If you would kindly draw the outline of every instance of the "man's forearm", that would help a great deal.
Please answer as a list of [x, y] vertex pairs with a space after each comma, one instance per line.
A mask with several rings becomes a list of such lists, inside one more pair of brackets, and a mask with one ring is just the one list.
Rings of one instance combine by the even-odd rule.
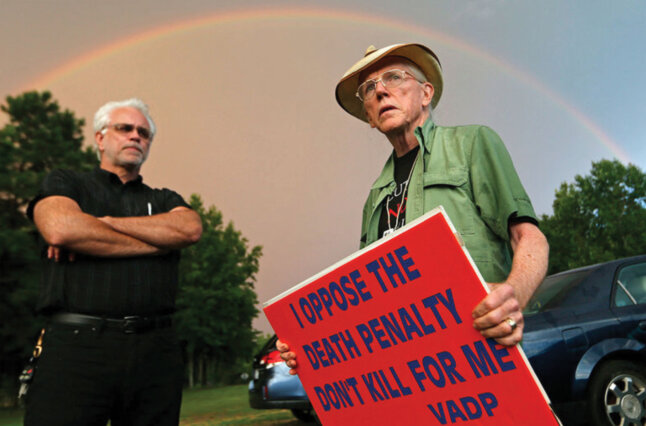
[[198, 241], [201, 235], [202, 227], [199, 215], [192, 210], [183, 207], [179, 207], [168, 212], [149, 216], [123, 217], [103, 217], [98, 219], [114, 229], [114, 230], [160, 248], [169, 249], [177, 249], [185, 247]]
[[525, 307], [534, 292], [543, 280], [547, 272], [549, 248], [546, 238], [536, 226], [530, 223], [521, 223], [510, 226], [511, 241], [513, 252], [512, 268], [506, 282], [514, 287], [515, 295], [520, 304], [521, 309]]
[[52, 196], [39, 201], [34, 208], [34, 221], [42, 236], [49, 245], [56, 247], [61, 247], [73, 252], [102, 257], [125, 257], [158, 254], [165, 252], [165, 250], [131, 236], [119, 232], [92, 216], [81, 211], [76, 202], [66, 197]]

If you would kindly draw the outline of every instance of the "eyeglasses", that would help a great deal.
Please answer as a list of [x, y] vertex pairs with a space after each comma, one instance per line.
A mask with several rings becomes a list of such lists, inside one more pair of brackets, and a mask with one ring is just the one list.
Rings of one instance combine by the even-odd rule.
[[414, 76], [406, 71], [397, 69], [392, 69], [385, 72], [378, 76], [379, 78], [364, 81], [357, 89], [356, 96], [363, 102], [372, 98], [376, 92], [376, 86], [380, 81], [386, 89], [392, 89], [401, 85], [408, 75], [412, 78], [416, 78]]
[[151, 130], [145, 127], [141, 126], [135, 126], [134, 124], [124, 123], [113, 123], [115, 124], [110, 124], [105, 127], [112, 127], [116, 131], [123, 134], [128, 134], [132, 132], [136, 128], [138, 135], [142, 138], [148, 140], [151, 138]]

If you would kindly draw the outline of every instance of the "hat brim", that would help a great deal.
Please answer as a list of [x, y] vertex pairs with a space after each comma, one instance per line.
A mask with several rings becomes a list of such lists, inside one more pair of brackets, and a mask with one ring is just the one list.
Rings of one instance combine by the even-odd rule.
[[335, 93], [337, 101], [344, 110], [363, 121], [367, 122], [362, 101], [356, 97], [361, 72], [384, 58], [394, 56], [406, 58], [418, 66], [434, 89], [434, 94], [430, 107], [435, 108], [439, 101], [443, 90], [443, 82], [441, 66], [438, 58], [431, 50], [420, 44], [410, 44], [397, 44], [383, 48], [370, 53], [355, 64], [346, 72], [337, 85]]

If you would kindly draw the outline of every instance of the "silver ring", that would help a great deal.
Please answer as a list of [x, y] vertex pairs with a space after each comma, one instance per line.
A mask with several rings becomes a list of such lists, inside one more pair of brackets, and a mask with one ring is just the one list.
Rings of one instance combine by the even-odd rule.
[[516, 322], [513, 318], [509, 317], [504, 320], [511, 328], [512, 333], [517, 327], [517, 323]]

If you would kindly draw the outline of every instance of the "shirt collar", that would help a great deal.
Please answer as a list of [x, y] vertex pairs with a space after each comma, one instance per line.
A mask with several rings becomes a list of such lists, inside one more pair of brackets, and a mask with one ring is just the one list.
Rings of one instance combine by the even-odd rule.
[[430, 151], [430, 138], [426, 139], [424, 135], [430, 135], [435, 126], [431, 116], [429, 116], [422, 126], [417, 127], [415, 130], [415, 134], [421, 147], [426, 151]]
[[95, 175], [100, 179], [104, 180], [112, 184], [127, 185], [138, 185], [142, 183], [143, 179], [141, 175], [139, 175], [134, 179], [123, 184], [118, 176], [115, 174], [97, 166], [94, 171]]

